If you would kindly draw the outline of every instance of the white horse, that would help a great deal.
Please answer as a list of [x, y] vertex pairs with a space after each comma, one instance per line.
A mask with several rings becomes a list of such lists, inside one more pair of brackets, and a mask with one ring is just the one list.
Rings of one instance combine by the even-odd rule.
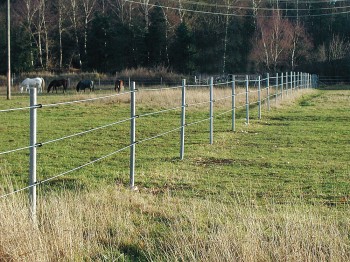
[[24, 80], [22, 82], [19, 86], [20, 92], [23, 93], [24, 86], [26, 88], [26, 92], [29, 92], [29, 89], [33, 87], [36, 87], [38, 93], [42, 93], [44, 88], [45, 88], [45, 82], [43, 78], [39, 77], [35, 78], [27, 78]]

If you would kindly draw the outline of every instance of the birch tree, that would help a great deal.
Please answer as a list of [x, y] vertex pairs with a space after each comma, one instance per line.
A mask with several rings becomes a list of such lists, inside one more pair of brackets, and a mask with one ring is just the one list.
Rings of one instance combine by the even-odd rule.
[[88, 25], [92, 20], [92, 14], [95, 6], [96, 0], [82, 0], [83, 9], [84, 13], [84, 51], [85, 57], [87, 54], [87, 47], [88, 29]]
[[178, 14], [179, 12], [180, 23], [183, 23], [184, 17], [186, 13], [186, 12], [183, 8], [183, 0], [178, 0], [179, 5]]
[[58, 0], [57, 3], [58, 21], [58, 26], [59, 44], [59, 68], [62, 69], [63, 65], [63, 53], [62, 38], [63, 30], [64, 32], [63, 25], [63, 21], [64, 7], [63, 0]]
[[294, 70], [297, 65], [299, 59], [310, 56], [311, 51], [312, 43], [310, 38], [306, 32], [305, 28], [301, 25], [302, 24], [298, 22], [293, 25], [293, 26], [291, 34], [292, 36], [292, 47], [290, 53], [290, 64], [291, 70]]
[[[130, 19], [128, 20], [131, 20], [131, 14], [129, 14], [130, 6], [132, 6], [132, 3], [127, 2], [123, 0], [108, 0], [108, 3], [111, 8], [112, 13], [118, 17], [122, 24], [125, 24], [128, 19], [128, 16]], [[129, 9], [128, 7], [129, 4]]]
[[150, 0], [143, 0], [139, 1], [143, 4], [139, 5], [141, 6], [141, 10], [143, 14], [144, 20], [145, 31], [148, 32], [149, 24], [150, 23], [149, 20], [149, 13], [152, 7], [150, 4]]
[[329, 61], [337, 60], [342, 59], [348, 56], [350, 51], [350, 42], [345, 40], [346, 39], [342, 38], [338, 35], [333, 35], [332, 39], [329, 45], [329, 53], [328, 57]]
[[[77, 56], [78, 64], [81, 69], [82, 66], [82, 62], [80, 48], [79, 34], [78, 33], [80, 29], [79, 24], [79, 20], [78, 20], [80, 16], [79, 9], [79, 5], [78, 0], [70, 0], [69, 3], [69, 19], [70, 19], [73, 30], [73, 33], [74, 37], [73, 37], [75, 44], [75, 55]], [[75, 58], [71, 58], [71, 60], [73, 59]]]
[[30, 38], [29, 40], [30, 42], [31, 66], [34, 66], [36, 64], [33, 51], [33, 43], [37, 43], [35, 37], [36, 32], [32, 30], [35, 28], [35, 19], [38, 12], [38, 0], [23, 0], [17, 2], [13, 5], [16, 17], [18, 18], [18, 21], [21, 27], [25, 28], [25, 30], [28, 34]]
[[258, 17], [257, 24], [257, 33], [256, 42], [252, 51], [252, 58], [265, 66], [267, 70], [277, 71], [278, 66], [281, 66], [286, 63], [286, 60], [288, 56], [288, 51], [292, 49], [293, 27], [291, 23], [286, 19], [282, 18], [279, 10], [274, 10], [272, 17]]
[[[40, 64], [42, 66], [47, 70], [50, 64], [49, 51], [50, 44], [49, 35], [49, 27], [47, 17], [47, 13], [51, 11], [47, 8], [47, 4], [46, 0], [40, 0], [39, 8], [38, 25], [39, 42], [40, 42], [39, 46], [38, 46], [41, 59]], [[45, 63], [43, 63], [43, 58], [44, 54], [42, 53], [43, 47], [42, 49], [43, 44], [45, 47]]]

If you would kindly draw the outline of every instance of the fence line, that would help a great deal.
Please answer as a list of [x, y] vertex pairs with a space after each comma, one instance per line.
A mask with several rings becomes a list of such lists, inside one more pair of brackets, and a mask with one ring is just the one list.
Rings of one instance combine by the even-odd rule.
[[61, 141], [65, 139], [71, 138], [77, 136], [85, 134], [98, 130], [115, 125], [129, 121], [130, 121], [130, 117], [129, 119], [125, 119], [111, 123], [101, 126], [84, 131], [77, 133], [69, 135], [59, 138], [51, 140], [45, 142], [41, 142], [40, 145], [44, 145], [49, 144], [55, 142]]
[[[130, 147], [130, 188], [135, 188], [135, 158], [136, 144], [155, 139], [180, 130], [180, 159], [183, 159], [185, 146], [185, 127], [190, 126], [207, 121], [209, 121], [209, 143], [213, 145], [214, 122], [214, 118], [232, 112], [232, 131], [235, 131], [235, 121], [236, 109], [245, 107], [246, 111], [246, 123], [249, 124], [249, 110], [252, 105], [258, 104], [258, 119], [261, 119], [261, 105], [265, 100], [270, 111], [270, 97], [274, 97], [277, 103], [278, 97], [283, 98], [284, 93], [289, 94], [288, 85], [291, 91], [305, 88], [314, 87], [311, 74], [290, 72], [290, 74], [277, 74], [271, 77], [267, 73], [267, 77], [262, 79], [260, 75], [252, 81], [247, 75], [245, 80], [236, 80], [234, 75], [228, 83], [213, 84], [213, 78], [210, 78], [210, 85], [200, 85], [209, 88], [209, 101], [204, 101], [190, 104], [186, 104], [186, 87], [192, 87], [191, 85], [187, 85], [184, 79], [181, 87], [182, 97], [181, 106], [166, 109], [140, 115], [136, 115], [136, 92], [135, 81], [131, 84], [130, 91], [119, 94], [73, 101], [45, 105], [37, 104], [36, 92], [35, 88], [30, 90], [30, 107], [24, 107], [30, 110], [30, 146], [15, 149], [3, 152], [0, 152], [0, 155], [18, 151], [25, 149], [30, 149], [30, 182], [28, 186], [0, 196], [2, 198], [9, 196], [28, 189], [30, 190], [31, 213], [35, 221], [36, 207], [36, 185], [43, 184], [58, 177], [65, 175], [111, 156]], [[122, 123], [130, 121], [130, 144], [124, 147], [106, 155], [62, 173], [41, 181], [36, 181], [36, 149], [42, 145], [51, 143], [98, 130], [104, 128]], [[37, 108], [65, 105], [81, 102], [88, 102], [118, 96], [123, 94], [130, 94], [130, 118], [125, 119], [59, 138], [40, 143], [36, 142]], [[144, 139], [136, 142], [136, 118], [154, 115], [171, 111], [181, 109], [181, 119], [180, 126]], [[186, 107], [202, 105], [209, 103], [209, 117], [186, 124], [185, 112]], [[214, 99], [214, 87], [231, 84], [232, 92], [230, 96], [225, 96]], [[222, 101], [231, 98], [232, 105], [230, 109], [214, 115], [214, 106], [215, 102]], [[236, 96], [245, 94], [245, 104], [240, 106], [236, 105]], [[240, 93], [236, 93], [236, 83], [245, 83], [245, 92]], [[257, 101], [249, 102], [249, 94], [257, 92], [258, 96]], [[270, 95], [270, 87], [271, 79], [275, 79], [274, 83], [275, 93]], [[258, 90], [253, 90], [249, 89], [251, 82], [258, 86]], [[0, 112], [6, 112], [25, 109], [24, 108], [0, 110]], [[180, 87], [171, 87], [169, 88], [161, 88], [156, 90], [161, 91], [167, 89], [174, 89]], [[262, 90], [266, 91], [266, 97], [262, 99]], [[265, 82], [266, 87], [261, 89], [261, 84]], [[143, 89], [143, 91], [156, 91], [153, 89]]]
[[169, 90], [178, 89], [182, 87], [180, 86], [176, 86], [172, 87], [168, 87], [154, 88], [142, 88], [142, 91], [156, 91]]
[[9, 109], [4, 109], [0, 110], [0, 112], [8, 112], [22, 110], [30, 109], [36, 107], [34, 108], [38, 108], [42, 106], [43, 105], [36, 105], [33, 107], [30, 106], [26, 107], [15, 108]]
[[140, 118], [142, 117], [154, 115], [166, 112], [172, 111], [183, 108], [180, 106], [178, 107], [177, 107], [161, 110], [156, 112], [146, 113], [145, 113], [137, 116]]
[[111, 95], [100, 97], [91, 98], [79, 100], [70, 101], [66, 102], [57, 103], [49, 104], [45, 104], [41, 106], [43, 107], [53, 107], [61, 105], [65, 105], [78, 103], [87, 102], [98, 100], [110, 98], [114, 97], [119, 96], [130, 93], [131, 92], [122, 92], [122, 93]]

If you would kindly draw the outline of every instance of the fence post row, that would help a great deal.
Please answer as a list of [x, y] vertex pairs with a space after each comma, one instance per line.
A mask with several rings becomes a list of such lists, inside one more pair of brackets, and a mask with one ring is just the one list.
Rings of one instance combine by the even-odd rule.
[[[31, 217], [33, 221], [36, 221], [37, 193], [36, 195], [37, 177], [37, 149], [38, 145], [37, 140], [37, 108], [41, 107], [37, 103], [37, 87], [29, 88], [30, 98], [30, 138], [29, 177], [29, 197]], [[136, 141], [136, 92], [135, 81], [130, 86], [130, 114], [131, 118], [130, 123], [130, 188], [135, 189], [135, 151], [137, 142]], [[290, 81], [291, 93], [295, 89], [313, 88], [317, 85], [315, 76], [308, 73], [296, 72], [290, 72]], [[182, 79], [182, 100], [181, 123], [180, 159], [184, 159], [185, 129], [186, 123], [185, 119], [186, 113], [186, 80]], [[210, 79], [210, 144], [213, 144], [213, 137], [214, 101], [214, 90], [213, 76]], [[236, 131], [235, 119], [236, 121], [236, 83], [235, 74], [232, 77], [232, 130]], [[249, 77], [247, 74], [245, 78], [246, 92], [246, 124], [249, 124]], [[258, 78], [258, 118], [261, 119], [261, 75]], [[268, 110], [270, 110], [270, 76], [267, 72], [266, 84], [267, 88], [267, 102]], [[279, 76], [277, 72], [275, 81], [276, 89], [275, 97], [277, 101], [279, 82]], [[288, 73], [286, 73], [286, 91], [288, 95]], [[281, 82], [283, 95], [283, 73], [282, 75]]]
[[181, 126], [180, 145], [180, 159], [183, 160], [184, 158], [184, 151], [185, 133], [185, 119], [186, 95], [186, 81], [184, 78], [182, 81], [182, 100], [181, 119]]
[[34, 222], [36, 221], [36, 206], [37, 202], [36, 187], [36, 183], [37, 155], [36, 149], [37, 137], [37, 88], [32, 86], [29, 90], [30, 96], [30, 152], [29, 183], [29, 195], [30, 207], [31, 217]]
[[130, 112], [131, 116], [130, 129], [130, 176], [130, 187], [133, 191], [134, 187], [135, 166], [135, 156], [136, 136], [136, 108], [135, 104], [136, 100], [136, 93], [135, 95], [136, 90], [135, 86], [135, 82], [132, 82], [130, 93], [131, 97], [130, 104]]

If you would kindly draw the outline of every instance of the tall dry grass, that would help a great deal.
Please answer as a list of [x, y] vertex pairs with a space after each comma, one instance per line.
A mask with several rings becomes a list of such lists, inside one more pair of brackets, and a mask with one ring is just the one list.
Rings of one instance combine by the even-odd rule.
[[[157, 87], [153, 89], [146, 89], [140, 88], [136, 93], [136, 104], [144, 104], [150, 107], [164, 107], [164, 108], [181, 106], [181, 88], [165, 88]], [[208, 107], [210, 100], [209, 87], [192, 87], [186, 89], [186, 104], [192, 107], [202, 108], [203, 107]], [[302, 89], [289, 94], [287, 95], [285, 91], [283, 100], [279, 94], [276, 100], [275, 90], [270, 90], [270, 108], [278, 108], [292, 103], [297, 98], [308, 93], [315, 92], [311, 89]], [[217, 109], [230, 109], [232, 104], [232, 89], [229, 87], [214, 87], [214, 92], [213, 92], [215, 107]], [[241, 108], [246, 106], [246, 92], [244, 87], [237, 87], [235, 91], [235, 96], [236, 108]], [[125, 103], [130, 103], [130, 98], [129, 91], [119, 96], [111, 98], [110, 101]], [[257, 105], [258, 99], [258, 92], [256, 88], [249, 91], [249, 105]], [[260, 95], [262, 106], [267, 106], [268, 100], [267, 90], [263, 89]], [[76, 100], [86, 98], [86, 94], [78, 94], [74, 96]], [[100, 95], [91, 93], [90, 97], [97, 97]], [[106, 103], [104, 99], [101, 103]]]
[[97, 192], [65, 193], [41, 197], [36, 225], [29, 218], [25, 199], [18, 196], [0, 202], [0, 261], [124, 261], [125, 259], [151, 261], [350, 261], [349, 232], [350, 228], [349, 209], [338, 210], [320, 206], [305, 205], [301, 202], [280, 206], [271, 202], [261, 206], [255, 205], [252, 199], [245, 199], [234, 197], [217, 202], [209, 198], [204, 200], [186, 199], [166, 193], [161, 195], [150, 194], [146, 191], [133, 192], [117, 187], [102, 188]]

